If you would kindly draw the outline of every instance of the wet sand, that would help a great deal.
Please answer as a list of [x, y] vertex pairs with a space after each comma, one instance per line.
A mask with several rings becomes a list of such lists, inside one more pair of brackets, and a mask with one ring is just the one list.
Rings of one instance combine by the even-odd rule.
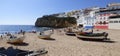
[[108, 37], [112, 40], [110, 41], [86, 41], [79, 39], [74, 36], [69, 36], [65, 35], [63, 31], [61, 32], [60, 32], [57, 30], [55, 30], [53, 35], [50, 37], [53, 39], [48, 40], [40, 39], [36, 36], [38, 35], [34, 33], [26, 33], [25, 35], [26, 37], [24, 41], [24, 44], [20, 45], [12, 45], [5, 42], [7, 41], [0, 39], [0, 46], [7, 48], [11, 46], [15, 47], [13, 48], [18, 48], [24, 50], [34, 50], [42, 48], [44, 48], [49, 52], [45, 55], [48, 56], [120, 56], [120, 52], [119, 54], [120, 50], [120, 30], [103, 30], [109, 33], [109, 36]]

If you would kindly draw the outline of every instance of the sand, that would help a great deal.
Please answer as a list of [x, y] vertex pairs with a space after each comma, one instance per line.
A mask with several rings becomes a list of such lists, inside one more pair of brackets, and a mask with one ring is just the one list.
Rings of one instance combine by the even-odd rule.
[[[103, 30], [109, 33], [109, 36], [108, 37], [112, 40], [110, 41], [105, 41], [107, 42], [99, 41], [100, 42], [96, 41], [86, 41], [79, 39], [74, 36], [69, 36], [65, 35], [63, 31], [61, 32], [60, 32], [57, 30], [55, 30], [53, 35], [50, 37], [53, 39], [49, 40], [46, 40], [40, 39], [36, 36], [38, 35], [34, 33], [26, 33], [25, 35], [26, 37], [24, 41], [25, 44], [21, 45], [12, 45], [5, 42], [7, 41], [0, 39], [0, 46], [7, 48], [11, 46], [15, 47], [13, 48], [18, 48], [24, 50], [34, 50], [42, 48], [44, 48], [49, 52], [45, 55], [48, 56], [120, 56], [120, 33], [119, 35], [120, 31], [120, 30]], [[102, 29], [101, 31], [103, 31]]]

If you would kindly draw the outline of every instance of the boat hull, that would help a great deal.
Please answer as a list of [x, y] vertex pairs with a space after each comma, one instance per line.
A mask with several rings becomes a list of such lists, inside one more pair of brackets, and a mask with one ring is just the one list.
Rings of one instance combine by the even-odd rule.
[[90, 37], [82, 36], [78, 36], [76, 37], [82, 39], [86, 39], [97, 40], [104, 40], [106, 38], [104, 36], [94, 37]]
[[93, 34], [85, 34], [87, 35], [83, 34], [76, 34], [76, 37], [81, 39], [85, 39], [96, 40], [104, 40], [109, 38], [107, 38], [108, 34], [109, 33], [97, 33]]
[[19, 44], [23, 43], [23, 41], [25, 38], [25, 36], [20, 36], [22, 37], [13, 38], [9, 38], [7, 41], [8, 43]]
[[66, 35], [73, 36], [77, 35], [73, 32], [67, 32]]
[[41, 39], [45, 39], [50, 38], [51, 35], [39, 35], [38, 37]]

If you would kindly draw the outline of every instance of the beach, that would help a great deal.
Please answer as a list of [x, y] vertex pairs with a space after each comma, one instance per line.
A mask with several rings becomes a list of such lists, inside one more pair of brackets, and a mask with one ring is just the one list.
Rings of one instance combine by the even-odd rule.
[[61, 28], [62, 31], [59, 32], [58, 30], [61, 30], [59, 29], [56, 30], [54, 30], [54, 34], [52, 34], [51, 38], [53, 38], [49, 40], [39, 39], [37, 35], [38, 34], [32, 33], [27, 33], [25, 34], [26, 38], [25, 37], [24, 44], [22, 45], [14, 45], [6, 43], [6, 41], [1, 39], [0, 40], [0, 46], [3, 47], [7, 48], [11, 46], [14, 46], [12, 47], [17, 48], [23, 50], [36, 50], [41, 48], [45, 48], [46, 51], [47, 49], [48, 53], [44, 56], [120, 56], [120, 36], [119, 38], [120, 34], [119, 35], [120, 31], [120, 30], [99, 30], [101, 31], [105, 31], [109, 33], [109, 34], [108, 38], [112, 39], [109, 41], [86, 41], [79, 39], [75, 36], [69, 36], [65, 35], [65, 33]]

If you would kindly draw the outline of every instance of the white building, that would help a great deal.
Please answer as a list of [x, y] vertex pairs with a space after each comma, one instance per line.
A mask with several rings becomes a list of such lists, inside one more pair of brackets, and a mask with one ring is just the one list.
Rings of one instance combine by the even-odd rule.
[[84, 22], [84, 17], [83, 10], [79, 10], [75, 15], [73, 15], [77, 20], [77, 26], [83, 26]]
[[[100, 8], [100, 11], [96, 13], [96, 19], [97, 17], [96, 21], [97, 19], [95, 26], [95, 28], [100, 29], [107, 29], [111, 28], [111, 23], [109, 23], [109, 17], [112, 16], [117, 15], [115, 14], [120, 15], [120, 3], [110, 3], [112, 4], [108, 4], [106, 8]], [[112, 20], [111, 18], [110, 20]], [[114, 20], [114, 19], [113, 18], [113, 20]], [[112, 26], [113, 28], [113, 25]]]
[[100, 29], [108, 29], [109, 18], [108, 20], [109, 16], [111, 16], [111, 14], [110, 13], [106, 13], [106, 11], [101, 12], [103, 11], [99, 11], [96, 15], [96, 19], [95, 28]]
[[85, 9], [83, 13], [84, 13], [83, 17], [84, 15], [84, 21], [83, 19], [84, 25], [83, 23], [85, 29], [86, 28], [93, 28], [96, 22], [96, 12], [100, 11], [99, 10], [99, 7], [94, 7], [86, 9]]
[[120, 3], [111, 3], [107, 5], [107, 9], [111, 10], [116, 9], [120, 9]]
[[120, 29], [120, 15], [118, 16], [113, 16], [109, 17], [109, 29]]
[[83, 27], [83, 22], [84, 18], [83, 14], [83, 10], [73, 10], [75, 11], [67, 12], [67, 16], [70, 17], [75, 17], [77, 21], [77, 26], [81, 26], [82, 25]]
[[100, 29], [115, 29], [120, 28], [119, 26], [120, 24], [117, 22], [120, 22], [119, 18], [108, 18], [111, 16], [116, 15], [120, 15], [120, 3], [110, 3], [112, 4], [108, 4], [106, 8], [93, 7], [80, 10], [74, 10], [69, 12], [61, 13], [53, 14], [54, 16], [61, 17], [75, 17], [77, 20], [77, 26], [81, 26], [81, 25], [85, 28], [93, 28], [94, 27]]
[[58, 13], [57, 17], [67, 17], [67, 14], [65, 13]]

